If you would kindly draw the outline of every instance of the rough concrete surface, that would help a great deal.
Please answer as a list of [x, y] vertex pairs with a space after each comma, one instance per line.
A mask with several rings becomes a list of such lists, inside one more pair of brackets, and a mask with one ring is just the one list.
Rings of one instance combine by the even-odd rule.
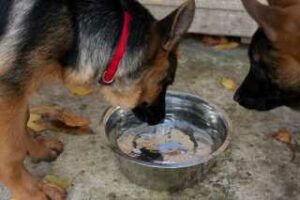
[[[203, 46], [197, 39], [187, 38], [180, 47], [180, 55], [179, 67], [176, 81], [172, 89], [196, 94], [223, 109], [228, 115], [232, 121], [234, 133], [231, 145], [223, 155], [219, 157], [219, 162], [212, 170], [203, 181], [192, 188], [177, 192], [158, 192], [145, 189], [130, 183], [119, 171], [111, 151], [105, 144], [99, 123], [102, 114], [108, 105], [99, 95], [95, 94], [85, 97], [72, 96], [63, 87], [47, 87], [42, 89], [32, 101], [32, 105], [41, 104], [57, 104], [89, 118], [92, 122], [92, 128], [96, 134], [76, 136], [59, 133], [44, 132], [46, 136], [59, 138], [65, 143], [65, 150], [56, 162], [50, 163], [33, 164], [28, 160], [26, 162], [31, 171], [38, 177], [42, 178], [45, 174], [53, 174], [60, 177], [73, 178], [73, 183], [68, 191], [70, 200], [201, 200], [300, 200], [300, 154], [295, 160], [291, 162], [291, 152], [287, 146], [274, 140], [270, 137], [272, 133], [283, 127], [292, 131], [296, 140], [300, 141], [300, 114], [285, 107], [268, 112], [257, 112], [247, 110], [237, 105], [232, 99], [233, 93], [223, 88], [220, 84], [220, 78], [227, 77], [240, 83], [248, 70], [246, 47], [242, 47], [229, 51], [222, 51]], [[4, 186], [0, 186], [0, 200], [9, 200], [9, 192]]]

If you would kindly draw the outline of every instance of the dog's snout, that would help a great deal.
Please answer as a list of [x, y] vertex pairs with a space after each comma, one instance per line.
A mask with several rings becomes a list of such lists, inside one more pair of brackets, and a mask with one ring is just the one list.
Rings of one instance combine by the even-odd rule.
[[146, 122], [150, 125], [155, 125], [161, 122], [165, 117], [165, 108], [160, 106], [150, 106], [146, 107], [141, 105], [133, 109], [133, 112], [138, 119], [144, 122]]
[[266, 91], [264, 91], [260, 93], [259, 92], [254, 94], [249, 92], [246, 88], [242, 87], [238, 89], [233, 98], [237, 103], [244, 107], [248, 109], [254, 109], [258, 111], [265, 111], [273, 109], [282, 105], [283, 105], [283, 100], [281, 96], [277, 96], [272, 93], [271, 94]]
[[256, 99], [256, 100], [250, 97], [241, 96], [239, 93], [236, 93], [234, 96], [234, 101], [235, 101], [240, 105], [248, 109], [264, 110], [265, 105], [264, 101]]

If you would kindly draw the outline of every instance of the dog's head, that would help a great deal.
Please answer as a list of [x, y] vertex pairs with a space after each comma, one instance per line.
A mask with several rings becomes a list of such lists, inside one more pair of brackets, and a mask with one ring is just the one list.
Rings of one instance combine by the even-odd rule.
[[269, 0], [269, 5], [264, 5], [255, 0], [242, 0], [246, 9], [252, 17], [258, 23], [260, 27], [255, 34], [252, 39], [249, 51], [249, 57], [251, 66], [249, 73], [237, 91], [234, 98], [239, 104], [249, 109], [264, 110], [269, 110], [284, 105], [294, 107], [300, 99], [300, 11], [300, 2], [292, 0]]
[[165, 99], [167, 87], [174, 82], [177, 64], [176, 48], [181, 37], [186, 33], [192, 22], [195, 10], [195, 0], [189, 0], [169, 15], [160, 21], [153, 21], [148, 39], [146, 52], [147, 55], [142, 64], [133, 72], [122, 77], [117, 77], [112, 86], [103, 86], [102, 91], [111, 103], [132, 110], [138, 118], [151, 124], [159, 123], [165, 116]]

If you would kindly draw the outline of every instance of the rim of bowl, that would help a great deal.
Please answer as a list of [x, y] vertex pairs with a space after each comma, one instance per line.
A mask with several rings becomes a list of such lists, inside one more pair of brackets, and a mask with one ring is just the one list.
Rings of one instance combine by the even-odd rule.
[[188, 96], [193, 98], [197, 98], [205, 103], [210, 107], [214, 109], [215, 112], [219, 114], [226, 127], [226, 134], [225, 139], [220, 147], [206, 157], [193, 162], [186, 162], [175, 164], [166, 165], [144, 161], [142, 160], [138, 160], [123, 153], [115, 147], [113, 147], [111, 143], [108, 139], [106, 129], [106, 124], [109, 119], [113, 113], [123, 108], [119, 107], [110, 107], [104, 111], [101, 120], [101, 124], [102, 134], [104, 134], [105, 139], [108, 146], [114, 153], [121, 157], [137, 164], [142, 165], [147, 167], [165, 169], [174, 169], [191, 167], [206, 163], [213, 159], [226, 150], [231, 140], [233, 132], [232, 124], [229, 118], [225, 112], [217, 106], [208, 102], [197, 95], [192, 94], [178, 91], [168, 90], [167, 94], [184, 96]]

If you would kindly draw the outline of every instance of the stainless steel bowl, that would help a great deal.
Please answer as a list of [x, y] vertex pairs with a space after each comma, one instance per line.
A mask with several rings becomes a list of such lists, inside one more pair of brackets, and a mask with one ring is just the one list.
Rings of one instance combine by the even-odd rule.
[[166, 118], [163, 123], [153, 126], [149, 126], [135, 118], [133, 114], [120, 108], [110, 108], [103, 117], [103, 124], [105, 136], [109, 146], [114, 151], [121, 170], [124, 175], [133, 182], [144, 187], [157, 190], [177, 190], [186, 188], [203, 179], [208, 170], [214, 163], [214, 158], [225, 150], [229, 143], [231, 132], [231, 127], [227, 118], [217, 107], [206, 102], [197, 96], [176, 92], [168, 92], [166, 99]]

